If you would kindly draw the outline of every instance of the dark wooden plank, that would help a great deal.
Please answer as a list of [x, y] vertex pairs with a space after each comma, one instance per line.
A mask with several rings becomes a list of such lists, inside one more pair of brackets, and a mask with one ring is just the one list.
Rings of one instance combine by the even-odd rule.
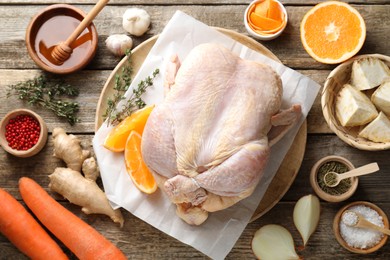
[[[25, 30], [30, 20], [43, 6], [27, 5], [21, 9], [19, 6], [3, 6], [0, 10], [0, 24], [2, 24], [0, 47], [0, 69], [16, 68], [23, 69], [36, 68], [35, 64], [28, 57], [24, 42]], [[208, 25], [235, 30], [243, 34], [247, 34], [243, 24], [243, 15], [246, 5], [212, 5], [208, 6], [188, 5], [170, 5], [166, 6], [143, 6], [152, 16], [152, 28], [145, 36], [135, 39], [135, 46], [152, 35], [159, 34], [177, 9], [182, 10]], [[290, 21], [284, 33], [276, 40], [262, 43], [276, 54], [283, 63], [290, 67], [301, 69], [331, 69], [335, 66], [321, 64], [312, 59], [303, 48], [300, 41], [299, 26], [301, 19], [310, 7], [294, 6], [287, 6]], [[390, 39], [390, 28], [384, 21], [390, 20], [390, 5], [368, 5], [366, 6], [356, 6], [366, 21], [367, 29], [367, 36], [366, 41], [360, 53], [379, 53], [390, 56], [390, 51], [387, 45]], [[129, 6], [107, 6], [94, 21], [99, 34], [99, 49], [88, 69], [112, 69], [117, 63], [118, 59], [109, 53], [104, 44], [105, 39], [110, 35], [116, 33], [124, 33], [121, 25], [122, 15]], [[81, 9], [87, 11], [92, 7], [80, 4]]]
[[[301, 251], [297, 250], [297, 253], [303, 257], [303, 259], [389, 259], [390, 255], [390, 244], [388, 243], [377, 252], [367, 255], [358, 255], [350, 252], [343, 248], [336, 240], [332, 230], [333, 220], [338, 210], [348, 203], [331, 203], [321, 202], [321, 214], [319, 224], [316, 231], [314, 232], [305, 248]], [[251, 237], [244, 237], [247, 236], [253, 235], [256, 230], [266, 224], [278, 224], [283, 226], [291, 232], [296, 246], [302, 247], [303, 243], [301, 238], [293, 222], [293, 210], [296, 202], [281, 202], [274, 207], [271, 211], [258, 220], [248, 225], [245, 231], [240, 238], [236, 246], [229, 255], [229, 256], [233, 255], [239, 242], [249, 243]], [[386, 202], [382, 203], [375, 203], [386, 212], [390, 212], [390, 203]]]
[[[67, 203], [61, 203], [67, 208], [93, 227], [121, 249], [129, 259], [187, 259], [191, 258], [200, 259], [209, 259], [193, 248], [180, 242], [145, 223], [122, 209], [126, 221], [124, 227], [120, 228], [105, 217], [106, 216], [94, 215], [85, 216], [78, 207]], [[332, 229], [333, 220], [338, 210], [347, 203], [331, 203], [321, 202], [321, 215], [319, 225], [306, 246], [303, 250], [297, 250], [297, 253], [305, 259], [357, 259], [388, 259], [390, 256], [390, 244], [388, 243], [381, 249], [374, 253], [367, 255], [357, 255], [349, 252], [339, 245], [334, 236]], [[251, 249], [251, 240], [256, 230], [267, 224], [278, 224], [284, 226], [292, 235], [296, 246], [301, 248], [303, 244], [300, 236], [293, 223], [292, 214], [296, 202], [280, 202], [272, 210], [256, 221], [249, 223], [230, 253], [228, 255], [226, 259], [256, 259]], [[2, 235], [0, 235], [0, 259], [27, 259]], [[384, 203], [375, 203], [386, 212], [390, 212], [390, 203], [386, 202]], [[58, 243], [70, 257], [70, 259], [78, 259], [60, 242]]]
[[354, 195], [348, 201], [362, 200], [366, 200], [379, 203], [388, 202], [389, 196], [390, 175], [388, 173], [388, 169], [390, 169], [390, 162], [388, 159], [390, 155], [390, 151], [378, 151], [376, 152], [359, 150], [350, 146], [345, 143], [335, 135], [309, 135], [308, 137], [304, 160], [303, 161], [298, 175], [290, 189], [282, 200], [295, 201], [306, 194], [314, 192], [311, 187], [309, 179], [310, 171], [314, 164], [323, 157], [330, 155], [335, 155], [342, 156], [351, 161], [354, 166], [357, 167], [373, 162], [377, 162], [381, 171], [365, 176], [359, 177], [359, 183], [358, 188]]

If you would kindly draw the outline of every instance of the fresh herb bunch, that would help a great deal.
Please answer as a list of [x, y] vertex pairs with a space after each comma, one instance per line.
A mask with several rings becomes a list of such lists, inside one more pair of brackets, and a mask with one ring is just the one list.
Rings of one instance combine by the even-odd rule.
[[103, 116], [104, 119], [107, 119], [109, 125], [116, 117], [116, 107], [120, 101], [124, 99], [124, 94], [128, 89], [131, 83], [131, 76], [133, 71], [131, 64], [132, 63], [131, 56], [131, 52], [128, 48], [125, 52], [127, 58], [126, 63], [122, 68], [120, 73], [115, 74], [115, 82], [113, 87], [114, 93], [112, 97], [108, 98], [107, 103], [107, 107]]
[[142, 96], [146, 91], [147, 89], [153, 85], [153, 81], [155, 78], [159, 73], [159, 69], [155, 69], [151, 76], [146, 77], [145, 79], [139, 82], [136, 89], [133, 89], [132, 93], [130, 97], [126, 102], [122, 108], [123, 109], [115, 114], [115, 118], [113, 120], [113, 124], [119, 123], [120, 122], [130, 115], [135, 111], [144, 107], [145, 107], [146, 103], [143, 101]]
[[59, 118], [65, 118], [71, 126], [80, 121], [79, 120], [76, 115], [79, 110], [79, 103], [61, 99], [62, 96], [74, 97], [79, 95], [79, 90], [61, 81], [48, 81], [47, 78], [41, 75], [33, 79], [13, 85], [7, 86], [7, 97], [14, 95], [18, 96], [19, 99], [27, 102], [31, 105], [41, 106], [54, 112]]
[[142, 99], [142, 95], [146, 92], [147, 88], [153, 85], [153, 81], [159, 73], [159, 69], [155, 69], [151, 76], [149, 76], [145, 79], [140, 82], [139, 83], [136, 89], [133, 89], [132, 94], [122, 107], [120, 111], [117, 111], [116, 108], [118, 104], [121, 100], [125, 99], [124, 94], [128, 89], [131, 83], [131, 75], [133, 71], [131, 65], [131, 53], [129, 50], [125, 52], [127, 57], [127, 62], [122, 68], [121, 73], [115, 75], [114, 93], [112, 97], [108, 99], [107, 104], [107, 108], [103, 116], [107, 121], [108, 125], [112, 124], [113, 125], [117, 124], [128, 116], [132, 114], [135, 110], [143, 108], [146, 104]]

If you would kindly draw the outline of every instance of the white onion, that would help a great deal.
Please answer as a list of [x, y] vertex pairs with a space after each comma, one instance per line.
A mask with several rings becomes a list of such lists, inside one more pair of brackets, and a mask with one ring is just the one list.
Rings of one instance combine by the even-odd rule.
[[306, 195], [298, 200], [294, 208], [293, 216], [293, 220], [295, 225], [302, 237], [305, 246], [310, 237], [316, 229], [320, 218], [320, 201], [316, 196], [312, 195]]
[[266, 225], [255, 232], [252, 242], [252, 248], [253, 252], [259, 259], [266, 260], [273, 260], [300, 259], [295, 250], [294, 243], [293, 239], [289, 231], [283, 227], [279, 225], [269, 224], [271, 225]]

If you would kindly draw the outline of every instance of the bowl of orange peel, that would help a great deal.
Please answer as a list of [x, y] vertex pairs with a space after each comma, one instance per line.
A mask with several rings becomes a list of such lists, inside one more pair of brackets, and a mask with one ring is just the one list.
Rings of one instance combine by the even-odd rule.
[[351, 58], [360, 51], [365, 41], [366, 35], [366, 26], [363, 18], [356, 8], [347, 3], [336, 1], [324, 1], [311, 8], [304, 16], [300, 25], [300, 34], [303, 47], [312, 58], [319, 62], [327, 64], [339, 64]]
[[282, 3], [276, 0], [255, 0], [248, 6], [245, 12], [244, 19], [244, 23], [247, 30], [250, 35], [257, 39], [266, 41], [274, 39], [282, 33], [286, 27], [288, 19], [287, 11], [286, 10]]
[[123, 153], [127, 172], [135, 186], [141, 191], [147, 194], [151, 194], [157, 190], [157, 184], [152, 174], [142, 159], [141, 148], [141, 143], [143, 131], [147, 120], [155, 105], [150, 105], [136, 111], [119, 123], [118, 125], [114, 126], [107, 136], [103, 144], [106, 149], [116, 153]]

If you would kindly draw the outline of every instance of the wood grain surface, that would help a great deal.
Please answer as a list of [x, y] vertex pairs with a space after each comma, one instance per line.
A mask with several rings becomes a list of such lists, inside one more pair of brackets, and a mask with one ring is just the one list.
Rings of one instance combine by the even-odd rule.
[[[332, 232], [332, 222], [337, 211], [349, 202], [360, 200], [372, 202], [382, 208], [385, 213], [390, 214], [390, 151], [371, 152], [359, 150], [347, 145], [331, 132], [323, 117], [320, 102], [319, 95], [307, 117], [307, 129], [308, 133], [305, 153], [300, 170], [291, 187], [279, 203], [266, 214], [248, 225], [226, 259], [255, 259], [250, 247], [251, 238], [256, 230], [266, 224], [280, 224], [287, 228], [292, 234], [299, 253], [304, 259], [390, 259], [390, 244], [388, 243], [377, 252], [367, 255], [357, 255], [349, 252], [338, 244]], [[93, 137], [96, 105], [106, 80], [120, 60], [109, 53], [103, 41], [111, 34], [124, 32], [121, 26], [121, 16], [128, 7], [140, 7], [148, 11], [152, 18], [152, 26], [145, 36], [134, 38], [135, 46], [155, 35], [160, 33], [175, 11], [179, 9], [209, 25], [229, 29], [247, 35], [243, 23], [243, 13], [250, 1], [236, 0], [190, 0], [158, 0], [154, 1], [138, 0], [112, 0], [94, 21], [99, 35], [99, 48], [95, 57], [85, 70], [66, 76], [53, 76], [62, 79], [80, 89], [80, 94], [76, 100], [80, 103], [81, 109], [79, 115], [81, 122], [72, 127], [46, 110], [34, 108], [46, 121], [50, 134], [54, 127], [60, 126], [79, 137], [84, 147], [92, 151], [91, 141]], [[20, 0], [10, 1], [0, 0], [0, 119], [11, 109], [29, 106], [13, 97], [6, 98], [7, 86], [43, 74], [28, 56], [24, 40], [25, 30], [30, 20], [39, 10], [52, 3], [67, 3], [76, 5], [86, 12], [91, 9], [95, 1], [89, 0], [61, 0], [56, 2], [49, 0]], [[377, 174], [360, 177], [358, 190], [348, 201], [339, 203], [328, 203], [321, 200], [321, 217], [318, 228], [302, 251], [302, 240], [293, 223], [292, 214], [295, 203], [301, 197], [313, 192], [309, 182], [310, 169], [320, 158], [333, 154], [343, 156], [350, 160], [356, 167], [372, 162], [378, 162], [380, 170]], [[131, 259], [208, 259], [202, 253], [172, 238], [122, 210], [126, 220], [124, 227], [120, 228], [105, 216], [83, 214], [78, 206], [71, 205], [58, 195], [50, 192], [62, 204], [95, 228], [116, 245]], [[330, 72], [335, 66], [318, 63], [307, 54], [301, 45], [299, 33], [299, 24], [305, 13], [314, 5], [322, 1], [284, 0], [289, 16], [289, 23], [283, 35], [272, 41], [261, 43], [270, 50], [286, 65], [311, 78], [322, 85]], [[26, 176], [33, 178], [46, 189], [49, 181], [47, 175], [53, 172], [56, 167], [65, 165], [60, 161], [52, 156], [53, 145], [51, 133], [46, 147], [36, 156], [24, 159], [13, 157], [0, 148], [0, 186], [20, 200], [17, 184], [20, 177]], [[380, 0], [369, 1], [357, 0], [351, 4], [362, 14], [367, 26], [367, 37], [363, 47], [359, 54], [378, 53], [390, 56], [390, 1]], [[0, 233], [0, 259], [27, 259]], [[61, 244], [71, 259], [77, 258]]]

